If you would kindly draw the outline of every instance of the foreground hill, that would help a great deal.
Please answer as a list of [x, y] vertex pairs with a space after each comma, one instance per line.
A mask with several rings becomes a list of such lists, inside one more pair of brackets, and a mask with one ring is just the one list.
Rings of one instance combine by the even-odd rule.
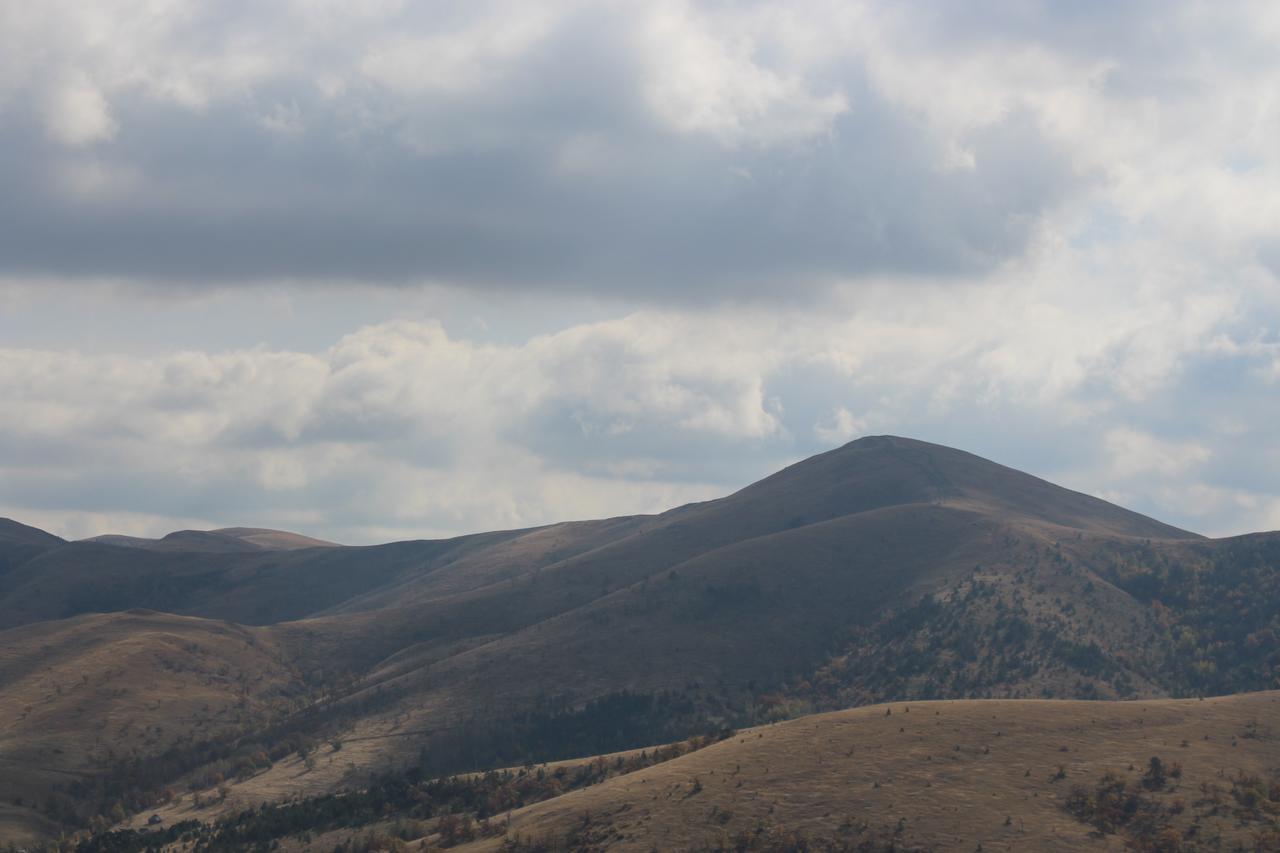
[[[1099, 833], [1090, 805], [1071, 800], [1082, 793], [1097, 805], [1098, 789], [1109, 772], [1124, 781], [1130, 793], [1150, 803], [1157, 836], [1170, 828], [1185, 849], [1254, 849], [1255, 839], [1269, 832], [1274, 843], [1280, 836], [1280, 692], [1199, 701], [1083, 702], [1031, 701], [948, 701], [876, 706], [807, 717], [741, 733], [706, 749], [512, 812], [503, 836], [527, 839], [594, 842], [616, 850], [733, 849], [745, 839], [748, 849], [785, 849], [795, 836], [823, 843], [893, 842], [898, 849], [957, 850], [1042, 850], [1117, 849], [1142, 830], [1137, 813]], [[1159, 784], [1143, 781], [1154, 756], [1168, 769]], [[494, 838], [461, 849], [500, 849], [502, 839]], [[1255, 801], [1250, 790], [1260, 784], [1264, 799]]]
[[291, 710], [294, 698], [302, 695], [301, 682], [265, 630], [144, 611], [84, 616], [0, 632], [0, 800], [8, 807], [0, 816], [0, 836], [25, 837], [33, 825], [82, 822], [74, 804], [90, 800], [105, 814], [129, 804], [128, 790], [144, 784], [162, 792], [169, 778], [162, 767], [148, 767], [147, 758], [267, 728], [268, 723]]
[[967, 700], [877, 705], [721, 734], [715, 741], [664, 747], [452, 780], [431, 780], [412, 770], [351, 795], [305, 799], [266, 809], [233, 810], [210, 823], [211, 810], [189, 801], [161, 808], [161, 829], [150, 835], [125, 831], [98, 841], [125, 851], [186, 833], [214, 849], [277, 845], [286, 850], [389, 849], [404, 841], [409, 849], [452, 848], [465, 851], [636, 850], [1149, 850], [1273, 850], [1280, 841], [1280, 692], [1198, 700], [1118, 702]]
[[[113, 811], [153, 808], [165, 787], [231, 803], [283, 799], [299, 791], [342, 790], [428, 757], [424, 772], [440, 774], [620, 750], [820, 711], [886, 701], [1001, 697], [1112, 698], [1213, 695], [1280, 688], [1280, 536], [1267, 534], [1212, 541], [957, 450], [895, 437], [874, 437], [811, 458], [725, 498], [664, 513], [368, 547], [174, 549], [63, 541], [24, 533], [22, 543], [0, 543], [0, 623], [21, 637], [79, 631], [91, 613], [160, 610], [200, 630], [247, 631], [268, 654], [278, 678], [223, 685], [246, 704], [240, 728], [182, 732], [181, 739], [130, 741], [128, 758], [89, 759], [81, 742], [67, 735], [66, 759], [89, 777], [119, 784], [64, 785], [30, 815], [75, 827]], [[8, 760], [17, 786], [38, 775], [37, 754], [22, 746], [35, 732], [0, 716], [0, 760]], [[49, 699], [50, 731], [114, 731], [109, 704], [88, 704], [78, 718], [58, 699]], [[240, 645], [200, 642], [235, 672], [258, 667]], [[177, 691], [157, 689], [147, 713], [183, 719]], [[298, 766], [319, 744], [342, 743], [341, 754]], [[15, 658], [39, 666], [43, 646], [22, 640]], [[173, 672], [200, 671], [209, 663], [166, 656]], [[94, 632], [81, 632], [86, 661], [98, 653]], [[135, 642], [165, 645], [157, 634], [143, 631]], [[0, 695], [18, 683], [0, 669]]]

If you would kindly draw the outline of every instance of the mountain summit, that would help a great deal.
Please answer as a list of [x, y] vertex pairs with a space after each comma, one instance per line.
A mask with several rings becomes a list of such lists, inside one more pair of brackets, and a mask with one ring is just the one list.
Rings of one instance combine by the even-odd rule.
[[1090, 533], [1164, 539], [1192, 539], [1198, 536], [1090, 496], [1076, 492], [964, 451], [909, 438], [887, 435], [860, 438], [837, 449], [805, 459], [725, 499], [739, 506], [754, 505], [795, 508], [801, 518], [829, 518], [893, 505], [932, 504], [968, 508], [1010, 519], [1023, 518]]

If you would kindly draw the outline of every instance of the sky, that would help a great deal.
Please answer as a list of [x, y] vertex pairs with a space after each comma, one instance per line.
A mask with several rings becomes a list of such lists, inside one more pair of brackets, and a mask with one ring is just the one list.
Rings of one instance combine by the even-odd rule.
[[1280, 51], [1280, 6], [1272, 2], [1158, 2], [717, 0], [408, 2], [121, 0], [0, 0], [0, 513], [71, 538], [241, 525], [286, 528], [354, 545], [658, 510], [726, 494], [785, 465], [864, 435], [893, 433], [959, 447], [1204, 534], [1280, 529]]

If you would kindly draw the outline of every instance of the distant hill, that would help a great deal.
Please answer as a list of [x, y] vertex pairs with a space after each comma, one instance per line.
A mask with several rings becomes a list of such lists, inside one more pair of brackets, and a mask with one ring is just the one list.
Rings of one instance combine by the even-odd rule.
[[285, 551], [312, 548], [340, 547], [333, 543], [290, 532], [261, 528], [236, 527], [204, 531], [190, 530], [176, 531], [158, 539], [109, 534], [92, 537], [81, 541], [141, 549], [177, 552], [206, 552], [229, 553], [263, 551]]
[[[200, 786], [219, 773], [234, 799], [342, 789], [424, 754], [439, 773], [620, 750], [712, 730], [885, 701], [978, 698], [1119, 698], [1213, 695], [1280, 688], [1280, 533], [1211, 540], [960, 451], [900, 437], [871, 437], [813, 457], [726, 497], [665, 512], [435, 540], [347, 548], [283, 533], [244, 528], [176, 533], [159, 540], [66, 542], [47, 535], [0, 547], [0, 638], [35, 666], [41, 633], [75, 636], [87, 672], [104, 653], [84, 620], [128, 616], [131, 649], [154, 644], [165, 672], [208, 672], [209, 655], [227, 655], [226, 673], [263, 673], [234, 683], [239, 725], [262, 729], [257, 739], [179, 710], [184, 691], [157, 687], [147, 717], [173, 717], [164, 737], [129, 741], [130, 771], [95, 745], [97, 762], [72, 755], [63, 760], [96, 778], [114, 779], [133, 810], [152, 804], [155, 785]], [[22, 681], [19, 669], [0, 667], [0, 690], [34, 695], [49, 732], [111, 731], [109, 703], [69, 704], [50, 678]], [[62, 803], [59, 819], [70, 825], [113, 803], [57, 787], [16, 744], [36, 735], [0, 717], [0, 762], [9, 757], [16, 782]], [[288, 749], [332, 740], [344, 743], [341, 756], [300, 772]], [[171, 638], [180, 632], [243, 631], [258, 645]], [[139, 663], [140, 685], [174, 683]], [[28, 813], [29, 822], [47, 819], [46, 809]]]

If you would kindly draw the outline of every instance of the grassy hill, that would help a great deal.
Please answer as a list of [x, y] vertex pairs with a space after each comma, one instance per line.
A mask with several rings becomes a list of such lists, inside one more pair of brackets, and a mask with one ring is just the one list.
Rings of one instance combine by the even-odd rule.
[[0, 800], [8, 805], [8, 826], [37, 825], [53, 820], [75, 826], [91, 817], [140, 807], [129, 792], [147, 787], [161, 794], [171, 782], [172, 770], [147, 763], [167, 753], [253, 731], [291, 710], [293, 698], [302, 695], [302, 683], [265, 630], [147, 611], [130, 611], [31, 625], [0, 632]]
[[[1205, 700], [1123, 702], [948, 701], [876, 706], [807, 717], [750, 731], [683, 757], [512, 812], [502, 836], [461, 847], [465, 850], [500, 850], [503, 838], [606, 845], [616, 850], [703, 849], [784, 849], [795, 836], [835, 845], [868, 841], [902, 849], [984, 850], [1046, 850], [1115, 849], [1141, 834], [1137, 815], [1099, 832], [1090, 806], [1072, 801], [1082, 793], [1095, 799], [1106, 774], [1113, 774], [1155, 811], [1156, 835], [1171, 828], [1184, 848], [1253, 849], [1255, 837], [1280, 829], [1280, 693], [1267, 693]], [[1168, 770], [1160, 785], [1143, 784], [1153, 756]], [[1266, 801], [1255, 802], [1242, 792], [1261, 779]]]
[[[285, 850], [457, 849], [463, 851], [637, 850], [1165, 850], [1272, 850], [1280, 834], [1280, 692], [1206, 699], [1111, 702], [1023, 700], [958, 700], [869, 706], [732, 732], [704, 741], [442, 781], [410, 770], [351, 794], [303, 799], [266, 809], [233, 810], [211, 823], [183, 823], [213, 816], [190, 802], [161, 808], [162, 832], [188, 833], [211, 851], [274, 844]], [[128, 831], [99, 839], [106, 849], [136, 850], [154, 837]]]
[[[875, 436], [804, 461], [725, 498], [664, 513], [360, 548], [334, 546], [254, 531], [213, 531], [240, 544], [216, 550], [181, 534], [164, 547], [62, 541], [19, 526], [0, 548], [0, 623], [12, 636], [81, 635], [80, 655], [110, 654], [117, 634], [84, 625], [111, 625], [113, 619], [174, 619], [187, 630], [253, 637], [259, 652], [226, 641], [199, 643], [209, 660], [175, 661], [154, 682], [223, 662], [231, 671], [261, 673], [249, 686], [216, 685], [257, 709], [237, 721], [261, 729], [257, 738], [232, 725], [201, 740], [129, 746], [158, 758], [130, 776], [125, 798], [137, 808], [154, 807], [157, 787], [176, 786], [207, 798], [224, 785], [223, 805], [343, 789], [427, 758], [422, 771], [437, 774], [612, 751], [833, 709], [894, 700], [989, 698], [1149, 698], [1266, 690], [1280, 688], [1280, 534], [1209, 540], [957, 450], [899, 438]], [[75, 718], [66, 702], [49, 702], [50, 731], [111, 730], [109, 704], [90, 704]], [[0, 762], [35, 767], [38, 755], [22, 746], [33, 732], [0, 716]], [[92, 778], [121, 778], [121, 756], [97, 763], [71, 734], [53, 735]], [[299, 769], [309, 744], [344, 743], [341, 754]], [[49, 655], [40, 644], [22, 638], [12, 659], [38, 663]], [[138, 630], [129, 648], [166, 644], [154, 630]]]

